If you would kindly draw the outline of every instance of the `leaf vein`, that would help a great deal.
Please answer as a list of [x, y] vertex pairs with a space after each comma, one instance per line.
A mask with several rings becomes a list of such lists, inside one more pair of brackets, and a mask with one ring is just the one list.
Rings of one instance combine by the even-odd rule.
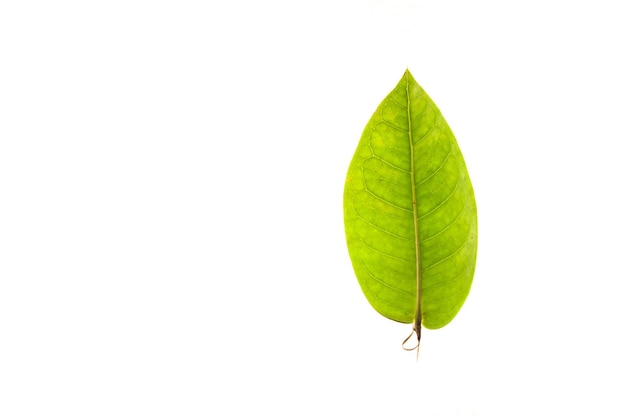
[[[436, 316], [448, 316], [450, 315], [449, 311], [454, 311], [458, 309], [463, 304], [465, 300], [464, 299], [459, 302], [457, 302], [453, 308], [449, 308], [448, 311], [442, 312], [433, 312], [429, 313], [430, 318], [431, 317]], [[448, 296], [438, 299], [434, 300], [437, 301], [441, 301], [450, 298], [457, 297], [465, 292], [465, 291], [466, 290], [462, 289], [461, 290], [454, 293]]]
[[424, 141], [428, 135], [429, 136], [438, 126], [435, 124], [433, 124], [429, 130], [425, 133], [418, 139], [413, 143], [414, 148], [415, 147]]
[[389, 288], [396, 291], [406, 294], [410, 296], [414, 295], [409, 292], [401, 289], [391, 285], [374, 275], [361, 259], [361, 264], [365, 269], [370, 277], [376, 281]]
[[416, 188], [417, 187], [421, 185], [430, 179], [435, 175], [442, 169], [449, 157], [451, 153], [449, 150], [442, 162], [436, 170], [418, 183], [416, 184]]
[[471, 230], [471, 228], [469, 228], [467, 233], [462, 244], [458, 247], [455, 250], [445, 257], [441, 259], [435, 263], [424, 269], [424, 271], [426, 271], [444, 262], [452, 257], [458, 252], [466, 245], [469, 240], [468, 238], [470, 234]]
[[366, 242], [361, 236], [357, 235], [358, 239], [362, 242], [365, 247], [375, 252], [387, 257], [401, 261], [409, 263], [413, 263], [415, 261], [411, 260], [407, 260], [403, 258], [397, 257], [382, 251], [374, 247]]
[[375, 130], [376, 125], [381, 124], [384, 124], [396, 130], [406, 134], [410, 133], [408, 131], [401, 128], [386, 120], [381, 118], [382, 119], [378, 121], [374, 127]]
[[410, 174], [410, 171], [404, 169], [389, 162], [388, 161], [372, 152], [372, 155], [364, 159], [364, 161], [371, 158], [374, 158], [379, 160], [393, 168], [405, 173]]
[[[388, 234], [392, 236], [396, 237], [400, 239], [412, 241], [414, 239], [404, 237], [400, 235], [394, 233], [380, 227], [369, 221], [364, 217], [362, 216], [355, 210], [355, 213], [357, 217], [370, 226], [380, 231]], [[354, 208], [354, 203], [353, 206]]]
[[457, 178], [454, 189], [449, 193], [447, 197], [442, 200], [439, 204], [421, 216], [421, 220], [422, 219], [433, 213], [449, 200], [455, 193], [458, 187], [460, 181]]
[[424, 288], [428, 290], [449, 284], [456, 281], [466, 273], [466, 270], [463, 270], [452, 278], [448, 280], [443, 281], [439, 281], [434, 284]]
[[453, 221], [444, 228], [435, 234], [425, 239], [421, 240], [421, 244], [432, 239], [436, 237], [444, 232], [455, 224], [461, 217], [461, 216], [465, 211], [467, 207], [467, 205], [466, 204]]
[[[390, 94], [387, 98], [394, 103], [403, 110], [405, 110], [407, 108], [406, 105], [400, 103], [396, 101], [394, 97]], [[385, 106], [386, 108], [386, 103]]]
[[390, 202], [387, 200], [371, 191], [367, 185], [368, 184], [364, 181], [365, 191], [369, 194], [371, 195], [375, 198], [387, 204], [388, 205], [401, 210], [412, 213], [412, 210], [410, 210]]

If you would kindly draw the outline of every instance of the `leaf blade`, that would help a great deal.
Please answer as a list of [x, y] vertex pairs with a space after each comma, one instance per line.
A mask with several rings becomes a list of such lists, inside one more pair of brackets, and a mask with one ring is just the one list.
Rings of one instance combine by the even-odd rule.
[[347, 243], [355, 274], [368, 301], [380, 314], [395, 321], [421, 323], [428, 328], [440, 328], [450, 322], [459, 311], [469, 292], [474, 274], [477, 244], [477, 216], [473, 188], [461, 153], [455, 138], [440, 111], [407, 70], [398, 84], [381, 103], [365, 127], [347, 174], [344, 192], [344, 219]]

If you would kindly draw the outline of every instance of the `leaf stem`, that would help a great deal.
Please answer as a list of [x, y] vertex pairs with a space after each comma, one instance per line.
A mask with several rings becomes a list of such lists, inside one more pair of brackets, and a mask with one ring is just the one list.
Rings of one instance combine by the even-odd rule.
[[[415, 323], [411, 332], [408, 337], [404, 340], [402, 344], [402, 348], [406, 351], [411, 351], [416, 350], [416, 362], [419, 356], [419, 352], [421, 337], [421, 325], [422, 324], [418, 323], [416, 325]], [[411, 347], [407, 347], [406, 345], [408, 341], [412, 338], [413, 334], [415, 334], [417, 339], [417, 342], [415, 346]]]

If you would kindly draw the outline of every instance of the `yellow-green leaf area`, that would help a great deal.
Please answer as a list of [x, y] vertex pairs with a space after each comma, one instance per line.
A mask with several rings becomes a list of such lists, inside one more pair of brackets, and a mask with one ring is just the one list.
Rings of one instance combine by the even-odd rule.
[[477, 214], [474, 193], [463, 157], [453, 133], [435, 104], [407, 70], [393, 91], [383, 100], [366, 125], [349, 167], [344, 190], [344, 221], [349, 254], [360, 286], [368, 301], [380, 314], [395, 321], [420, 324], [431, 329], [443, 327], [455, 317], [469, 294], [475, 269], [477, 246]]

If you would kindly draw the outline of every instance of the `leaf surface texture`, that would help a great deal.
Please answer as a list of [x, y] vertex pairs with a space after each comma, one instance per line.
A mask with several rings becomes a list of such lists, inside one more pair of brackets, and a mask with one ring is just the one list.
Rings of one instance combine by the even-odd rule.
[[438, 108], [407, 70], [394, 90], [382, 101], [365, 128], [348, 170], [344, 192], [344, 222], [349, 253], [359, 283], [368, 301], [380, 314], [395, 321], [420, 324], [429, 329], [441, 328], [453, 319], [467, 298], [474, 274], [477, 248], [477, 214], [474, 193], [463, 157], [453, 134]]

